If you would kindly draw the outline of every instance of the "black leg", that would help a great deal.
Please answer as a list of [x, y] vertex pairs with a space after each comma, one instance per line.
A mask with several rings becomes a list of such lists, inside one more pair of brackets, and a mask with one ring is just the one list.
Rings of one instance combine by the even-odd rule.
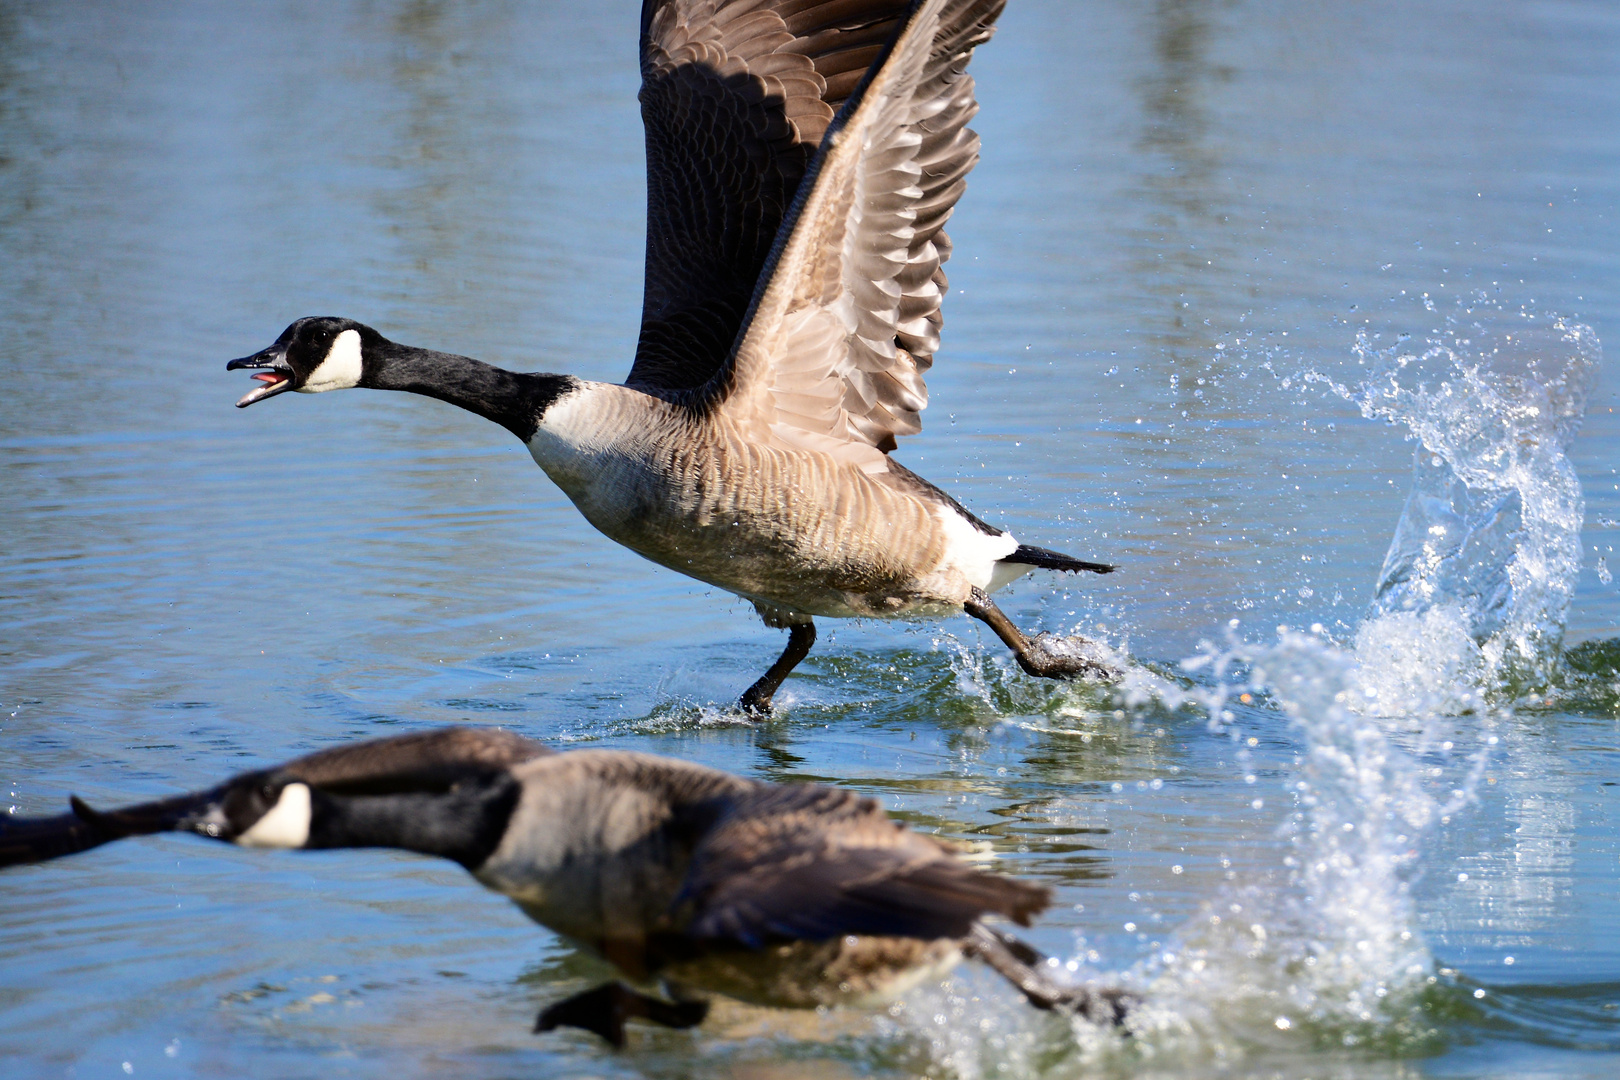
[[626, 1020], [638, 1018], [676, 1029], [690, 1028], [702, 1022], [710, 1009], [706, 1001], [689, 1001], [673, 1003], [639, 993], [620, 983], [613, 982], [576, 995], [545, 1009], [536, 1020], [535, 1032], [547, 1032], [563, 1026], [580, 1028], [595, 1033], [616, 1048], [622, 1048], [625, 1042], [624, 1025]]
[[1113, 681], [1122, 674], [1097, 655], [1089, 654], [1093, 647], [1091, 642], [1079, 637], [1064, 638], [1042, 633], [1032, 639], [1023, 634], [983, 591], [975, 587], [963, 608], [970, 615], [986, 623], [1014, 653], [1021, 667], [1030, 675], [1049, 678], [1068, 678], [1081, 677]]
[[787, 676], [807, 655], [814, 643], [816, 636], [814, 623], [807, 621], [792, 624], [788, 627], [790, 634], [789, 642], [780, 657], [767, 672], [742, 695], [739, 704], [743, 711], [760, 716], [770, 715], [773, 696]]
[[1137, 1001], [1119, 988], [1091, 989], [1060, 984], [1045, 975], [1046, 957], [1019, 939], [979, 923], [962, 943], [964, 954], [982, 961], [1015, 986], [1034, 1007], [1044, 1010], [1056, 1010], [1080, 1015], [1094, 1023], [1119, 1027]]

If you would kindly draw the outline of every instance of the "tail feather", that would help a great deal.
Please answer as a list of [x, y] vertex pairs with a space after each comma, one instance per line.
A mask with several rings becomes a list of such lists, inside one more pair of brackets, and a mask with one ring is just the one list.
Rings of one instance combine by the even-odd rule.
[[1120, 988], [1093, 989], [1061, 984], [1046, 975], [1047, 958], [1023, 941], [978, 923], [964, 943], [964, 953], [984, 962], [1018, 989], [1033, 1006], [1045, 1010], [1059, 1010], [1080, 1015], [1097, 1024], [1121, 1025], [1134, 1001]]
[[1117, 567], [1111, 564], [1084, 561], [1050, 550], [1027, 545], [1019, 545], [1013, 553], [1001, 559], [1000, 562], [1028, 565], [1043, 568], [1069, 572], [1087, 571], [1100, 574], [1112, 573]]

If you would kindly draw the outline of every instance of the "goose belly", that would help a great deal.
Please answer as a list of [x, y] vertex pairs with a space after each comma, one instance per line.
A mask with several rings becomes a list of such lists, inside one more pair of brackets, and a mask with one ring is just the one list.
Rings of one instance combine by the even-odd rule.
[[530, 444], [535, 458], [597, 529], [654, 562], [765, 605], [810, 615], [845, 617], [895, 617], [959, 612], [971, 586], [990, 587], [995, 559], [1016, 547], [1011, 537], [983, 535], [943, 504], [892, 487], [828, 456], [759, 445], [694, 425], [662, 437], [616, 440], [597, 448], [548, 442], [542, 430]]
[[777, 1008], [806, 1008], [846, 1006], [880, 1007], [926, 980], [941, 978], [963, 958], [956, 941], [864, 936], [843, 936], [820, 942], [801, 941], [771, 944], [759, 949], [717, 950], [709, 955], [661, 969], [659, 979], [678, 991], [716, 993], [755, 1005]]

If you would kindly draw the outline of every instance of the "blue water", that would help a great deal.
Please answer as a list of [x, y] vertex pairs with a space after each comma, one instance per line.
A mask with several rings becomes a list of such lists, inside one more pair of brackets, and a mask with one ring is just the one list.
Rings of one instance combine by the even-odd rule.
[[1609, 1077], [1620, 1049], [1620, 730], [1620, 591], [1610, 570], [1620, 519], [1620, 422], [1602, 348], [1620, 340], [1620, 18], [1605, 3], [1357, 5], [1015, 1], [976, 60], [985, 156], [953, 221], [952, 292], [924, 430], [899, 457], [1023, 540], [1122, 564], [1105, 580], [1023, 579], [1003, 604], [1025, 626], [1086, 630], [1134, 660], [1120, 695], [1029, 681], [973, 623], [828, 624], [771, 723], [739, 725], [724, 709], [782, 647], [746, 606], [601, 540], [501, 429], [429, 399], [357, 392], [231, 408], [247, 383], [222, 371], [301, 314], [348, 314], [403, 340], [516, 366], [622, 378], [636, 339], [644, 221], [633, 4], [419, 3], [0, 7], [0, 791], [20, 814], [162, 796], [337, 741], [457, 721], [498, 724], [553, 742], [651, 749], [766, 778], [830, 779], [872, 794], [915, 826], [983, 844], [1000, 868], [1054, 885], [1058, 899], [1032, 938], [1080, 975], [1126, 982], [1145, 999], [1127, 1039], [1031, 1012], [992, 978], [965, 968], [883, 1013], [788, 1014], [724, 1005], [696, 1033], [638, 1032], [620, 1055], [579, 1034], [529, 1035], [535, 1012], [605, 972], [451, 866], [388, 852], [268, 855], [167, 836], [0, 874], [0, 1053], [13, 1076], [939, 1076]]

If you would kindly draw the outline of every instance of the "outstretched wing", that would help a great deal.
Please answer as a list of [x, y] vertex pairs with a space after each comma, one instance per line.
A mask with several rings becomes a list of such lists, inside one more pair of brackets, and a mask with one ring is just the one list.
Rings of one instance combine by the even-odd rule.
[[965, 186], [965, 176], [977, 159], [978, 138], [964, 126], [977, 108], [967, 67], [973, 48], [988, 39], [1005, 0], [919, 0], [893, 42], [835, 120], [804, 181], [735, 353], [699, 395], [727, 415], [783, 444], [833, 453], [871, 472], [884, 472], [897, 435], [917, 432], [927, 399], [923, 378], [938, 344], [944, 261], [950, 247], [940, 229]]
[[872, 800], [820, 785], [762, 786], [729, 806], [694, 851], [679, 903], [689, 905], [686, 936], [696, 940], [730, 940], [755, 948], [772, 939], [824, 940], [847, 933], [931, 939], [964, 937], [979, 917], [996, 912], [1023, 924], [1047, 905], [1050, 893], [1043, 887], [974, 869], [939, 844], [890, 820]]
[[643, 85], [640, 96], [646, 136], [648, 220], [643, 322], [635, 363], [626, 383], [655, 393], [693, 389], [709, 381], [730, 354], [780, 226], [827, 127], [905, 15], [910, 0], [644, 0], [641, 32]]

